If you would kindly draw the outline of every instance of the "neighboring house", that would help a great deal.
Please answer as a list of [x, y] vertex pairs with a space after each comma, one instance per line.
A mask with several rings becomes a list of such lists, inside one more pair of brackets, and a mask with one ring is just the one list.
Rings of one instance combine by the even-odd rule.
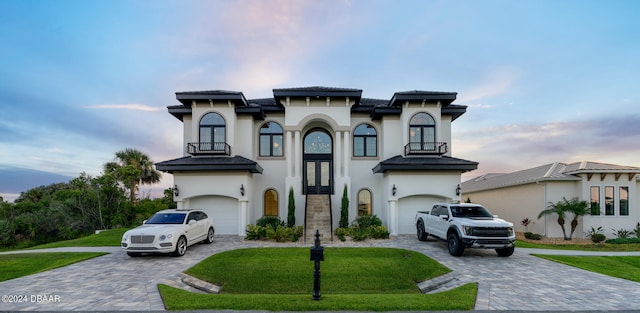
[[296, 224], [312, 230], [322, 227], [325, 238], [338, 225], [343, 187], [347, 186], [350, 203], [348, 221], [353, 221], [358, 215], [378, 215], [392, 235], [415, 233], [413, 222], [416, 210], [429, 209], [433, 202], [459, 200], [461, 174], [477, 168], [478, 163], [451, 157], [451, 123], [466, 112], [466, 106], [452, 104], [458, 94], [449, 92], [411, 91], [394, 93], [390, 99], [362, 99], [362, 90], [320, 87], [299, 88], [273, 89], [273, 98], [247, 99], [242, 92], [217, 90], [175, 93], [180, 105], [169, 106], [167, 111], [183, 123], [184, 157], [157, 163], [158, 170], [173, 174], [175, 186], [175, 199], [179, 209], [202, 209], [212, 215], [216, 224], [216, 233], [245, 235], [246, 224], [254, 224], [260, 217], [278, 215], [286, 222], [287, 217], [289, 190], [294, 190]]
[[[568, 199], [576, 197], [589, 203], [589, 213], [580, 219], [574, 238], [583, 238], [591, 228], [602, 227], [607, 237], [613, 237], [613, 230], [624, 229], [633, 230], [640, 219], [640, 168], [636, 167], [589, 162], [567, 163], [555, 163], [506, 174], [487, 174], [462, 182], [463, 201], [469, 198], [474, 202], [484, 204], [495, 214], [512, 222], [518, 231], [526, 231], [521, 222], [525, 217], [535, 222], [528, 226], [528, 231], [551, 237], [562, 237], [562, 232], [555, 214], [537, 219], [538, 215], [551, 203], [556, 203], [564, 197]], [[568, 213], [564, 225], [569, 235], [572, 215]]]

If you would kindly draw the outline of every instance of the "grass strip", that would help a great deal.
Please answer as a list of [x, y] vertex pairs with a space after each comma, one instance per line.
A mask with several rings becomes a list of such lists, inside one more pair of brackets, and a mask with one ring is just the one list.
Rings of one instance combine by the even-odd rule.
[[65, 266], [82, 261], [107, 254], [108, 253], [84, 252], [61, 252], [59, 253], [35, 253], [13, 254], [6, 254], [0, 255], [0, 281], [4, 281], [33, 274]]
[[529, 242], [527, 241], [519, 240], [515, 242], [517, 248], [530, 248], [541, 249], [564, 250], [594, 251], [622, 252], [629, 251], [640, 251], [640, 244], [635, 243], [633, 244], [576, 244], [560, 244], [556, 245], [550, 244], [541, 244]]
[[538, 257], [564, 264], [575, 267], [594, 272], [610, 276], [638, 282], [640, 282], [640, 256], [574, 256], [552, 255], [535, 255]]
[[477, 284], [471, 283], [445, 292], [432, 294], [323, 294], [321, 300], [314, 302], [310, 293], [306, 295], [260, 294], [196, 294], [164, 285], [157, 285], [168, 310], [257, 310], [280, 311], [431, 311], [454, 310], [472, 310], [475, 304], [477, 289]]
[[[416, 283], [451, 272], [446, 267], [418, 252], [403, 249], [385, 248], [339, 248], [331, 247], [324, 250], [325, 261], [321, 263], [322, 287], [327, 293], [340, 294], [392, 294], [419, 293]], [[252, 248], [228, 251], [212, 256], [186, 271], [187, 274], [220, 286], [223, 293], [246, 294], [307, 294], [313, 285], [313, 262], [309, 261], [310, 255], [309, 248]]]
[[112, 229], [103, 231], [97, 234], [93, 234], [83, 237], [75, 239], [68, 240], [49, 243], [28, 248], [30, 249], [42, 249], [47, 248], [70, 247], [89, 247], [112, 246], [120, 246], [121, 242], [122, 236], [127, 229]]

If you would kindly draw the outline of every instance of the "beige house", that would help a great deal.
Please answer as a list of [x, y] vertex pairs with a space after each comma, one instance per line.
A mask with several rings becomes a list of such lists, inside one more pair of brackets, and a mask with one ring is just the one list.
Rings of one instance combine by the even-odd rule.
[[[580, 218], [578, 227], [573, 237], [582, 238], [592, 228], [602, 227], [606, 236], [610, 238], [615, 237], [612, 229], [634, 229], [640, 218], [640, 168], [636, 167], [590, 162], [554, 163], [505, 174], [486, 174], [461, 183], [462, 200], [470, 199], [474, 202], [484, 204], [495, 214], [514, 223], [517, 231], [525, 232], [525, 227], [520, 224], [523, 219], [528, 218], [534, 221], [527, 227], [528, 231], [551, 237], [562, 237], [562, 232], [555, 215], [538, 218], [539, 213], [547, 207], [549, 203], [556, 203], [564, 197], [568, 199], [575, 197], [589, 202], [591, 214]], [[565, 221], [565, 228], [570, 231], [571, 214]]]

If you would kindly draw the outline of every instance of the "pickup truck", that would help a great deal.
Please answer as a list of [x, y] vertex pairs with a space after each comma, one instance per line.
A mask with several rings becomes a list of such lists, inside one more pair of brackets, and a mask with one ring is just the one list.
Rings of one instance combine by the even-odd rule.
[[430, 211], [418, 211], [415, 217], [415, 223], [417, 231], [417, 236], [420, 241], [426, 241], [429, 235], [447, 242], [449, 253], [453, 256], [461, 256], [466, 248], [473, 248], [494, 249], [499, 256], [507, 257], [512, 255], [514, 251], [515, 235], [513, 224], [495, 216], [481, 205], [469, 203], [435, 203]]

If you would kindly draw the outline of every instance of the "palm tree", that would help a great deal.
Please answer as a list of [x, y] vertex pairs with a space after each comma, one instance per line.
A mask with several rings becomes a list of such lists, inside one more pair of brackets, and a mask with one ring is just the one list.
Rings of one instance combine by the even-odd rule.
[[573, 214], [573, 218], [571, 224], [571, 232], [569, 236], [569, 240], [571, 239], [574, 232], [577, 227], [578, 223], [578, 218], [585, 215], [589, 212], [588, 209], [589, 205], [587, 201], [582, 201], [575, 197], [567, 201], [567, 199], [563, 197], [563, 201], [565, 202], [566, 210]]
[[105, 173], [112, 174], [116, 179], [124, 184], [124, 186], [130, 190], [130, 200], [132, 204], [136, 203], [136, 196], [139, 184], [152, 184], [160, 181], [161, 173], [155, 170], [154, 165], [149, 156], [138, 150], [130, 148], [126, 149], [115, 153], [115, 160], [104, 164], [104, 169]]
[[554, 204], [554, 203], [550, 202], [546, 209], [539, 213], [538, 218], [539, 220], [543, 216], [547, 215], [556, 214], [558, 215], [557, 221], [560, 226], [562, 230], [564, 239], [569, 240], [566, 234], [566, 231], [564, 226], [565, 220], [565, 215], [567, 211], [566, 203], [566, 198], [564, 203], [562, 200]]

